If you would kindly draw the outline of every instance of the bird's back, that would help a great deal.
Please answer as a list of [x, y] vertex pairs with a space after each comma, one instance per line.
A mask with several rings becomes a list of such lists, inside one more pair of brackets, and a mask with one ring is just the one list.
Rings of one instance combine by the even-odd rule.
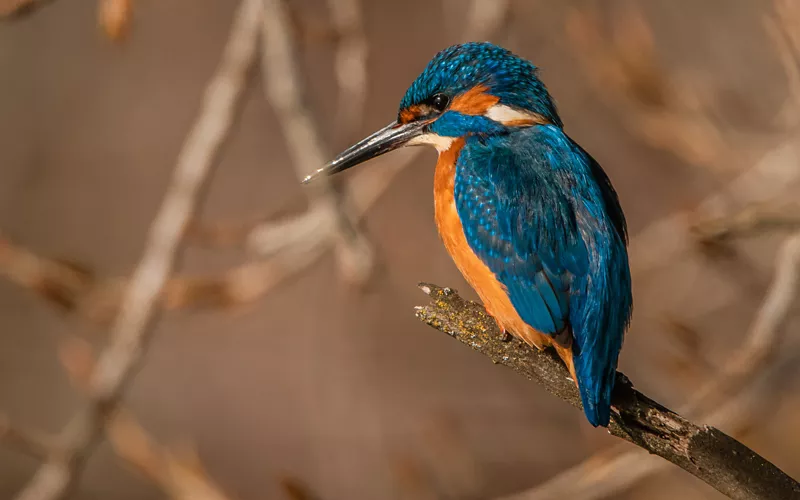
[[599, 165], [556, 125], [539, 125], [500, 135], [484, 136], [476, 135], [455, 141], [450, 151], [441, 154], [436, 173], [437, 226], [455, 262], [501, 326], [531, 344], [556, 346], [568, 364], [571, 357], [588, 420], [595, 425], [607, 425], [616, 364], [632, 305], [625, 236], [625, 221], [613, 188]]

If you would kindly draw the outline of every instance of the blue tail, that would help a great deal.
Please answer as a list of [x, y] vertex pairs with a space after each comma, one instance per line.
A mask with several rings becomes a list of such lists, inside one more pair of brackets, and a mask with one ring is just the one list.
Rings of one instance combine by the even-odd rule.
[[611, 398], [614, 385], [617, 363], [625, 332], [630, 319], [632, 303], [630, 271], [624, 242], [613, 233], [607, 233], [607, 239], [597, 234], [594, 246], [596, 253], [589, 274], [581, 279], [576, 288], [581, 291], [575, 298], [575, 307], [571, 312], [571, 321], [574, 335], [573, 356], [578, 385], [586, 417], [593, 426], [609, 426]]

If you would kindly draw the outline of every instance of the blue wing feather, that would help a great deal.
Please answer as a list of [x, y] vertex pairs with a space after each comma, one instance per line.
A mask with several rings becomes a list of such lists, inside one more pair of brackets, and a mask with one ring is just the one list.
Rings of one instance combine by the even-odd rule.
[[614, 190], [600, 166], [556, 126], [537, 126], [502, 135], [469, 137], [460, 155], [456, 169], [455, 192], [456, 207], [469, 245], [508, 290], [510, 300], [524, 321], [542, 333], [555, 335], [570, 326], [575, 340], [573, 349], [576, 372], [587, 418], [595, 425], [607, 425], [615, 371], [625, 329], [629, 321], [632, 301], [627, 257], [625, 221]]

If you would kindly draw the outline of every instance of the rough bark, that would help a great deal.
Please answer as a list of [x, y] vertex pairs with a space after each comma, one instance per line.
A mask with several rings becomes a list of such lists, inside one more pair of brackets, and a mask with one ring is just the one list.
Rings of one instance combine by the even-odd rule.
[[[732, 499], [750, 500], [800, 499], [800, 484], [771, 463], [735, 439], [713, 427], [695, 424], [634, 389], [632, 382], [623, 374], [617, 371], [617, 379], [612, 399], [612, 419], [608, 429], [611, 434], [630, 442], [680, 467]], [[432, 302], [426, 306], [417, 308], [417, 317], [427, 324], [451, 336], [485, 355], [495, 363], [504, 365], [540, 384], [549, 392], [577, 408], [582, 409], [579, 394], [564, 365], [552, 350], [538, 351], [515, 339], [504, 340], [494, 321], [480, 304], [463, 300], [455, 290], [422, 283], [420, 288], [431, 297]]]

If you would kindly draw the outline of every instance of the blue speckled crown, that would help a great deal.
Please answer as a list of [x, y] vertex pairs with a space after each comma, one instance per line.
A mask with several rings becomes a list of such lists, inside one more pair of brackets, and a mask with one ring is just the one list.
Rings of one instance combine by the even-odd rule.
[[408, 89], [400, 104], [401, 110], [415, 104], [419, 104], [436, 93], [445, 93], [452, 97], [467, 91], [477, 85], [484, 85], [488, 87], [488, 93], [499, 97], [502, 104], [535, 112], [547, 118], [553, 123], [561, 126], [556, 107], [545, 86], [537, 76], [537, 68], [530, 62], [515, 55], [506, 49], [487, 42], [472, 42], [448, 47], [437, 54]]

